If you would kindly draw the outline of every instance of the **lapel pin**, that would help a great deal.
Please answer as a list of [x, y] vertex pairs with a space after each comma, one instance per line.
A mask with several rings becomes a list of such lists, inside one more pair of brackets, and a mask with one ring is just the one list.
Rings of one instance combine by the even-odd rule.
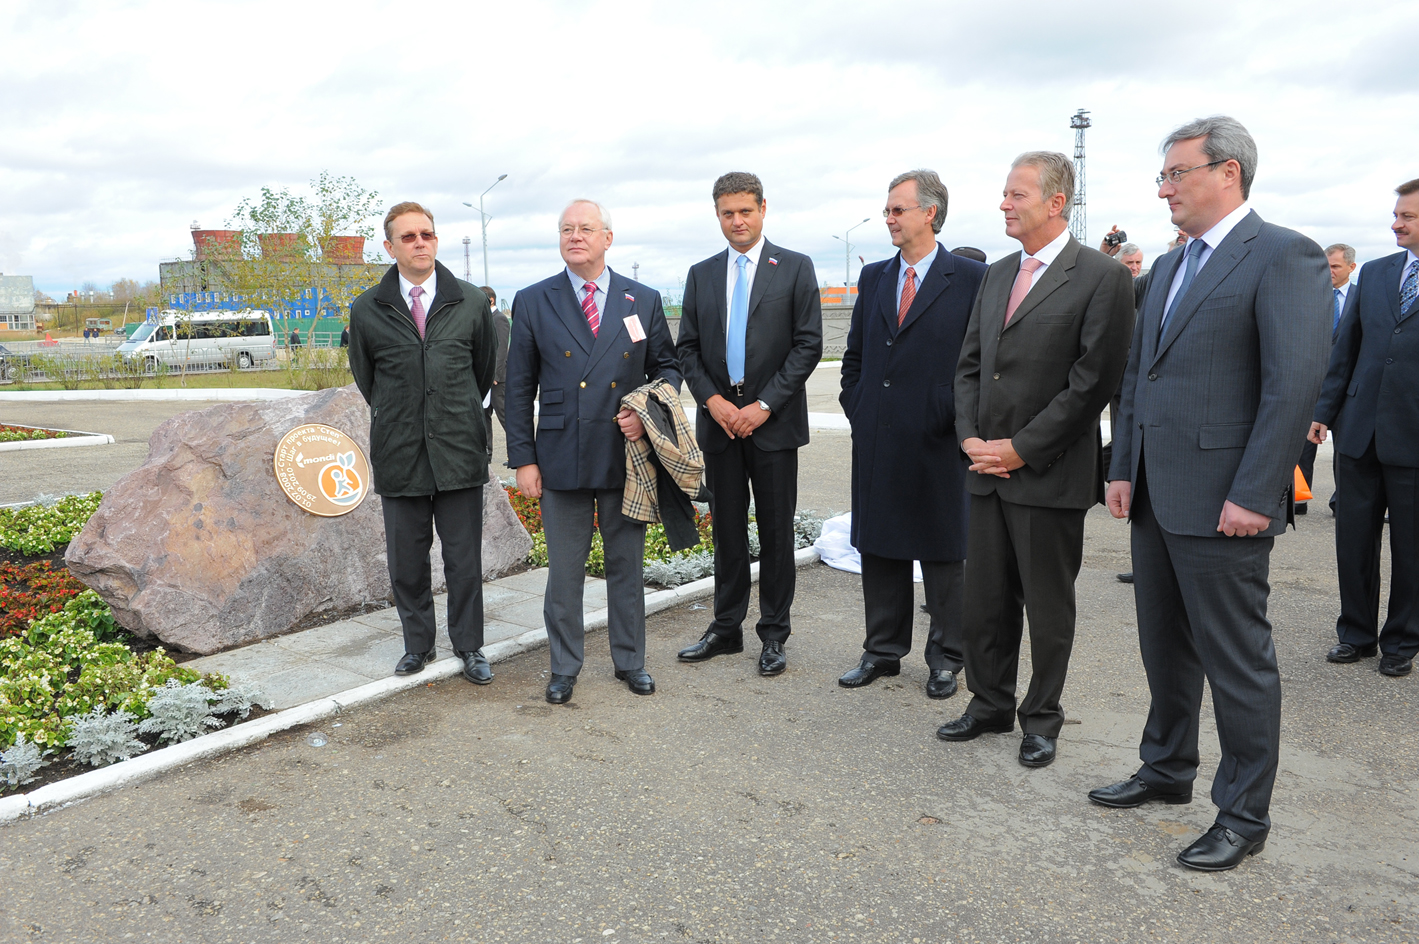
[[778, 261], [771, 257], [768, 260], [771, 265], [778, 265]]
[[636, 298], [627, 292], [624, 296], [627, 301], [634, 303]]

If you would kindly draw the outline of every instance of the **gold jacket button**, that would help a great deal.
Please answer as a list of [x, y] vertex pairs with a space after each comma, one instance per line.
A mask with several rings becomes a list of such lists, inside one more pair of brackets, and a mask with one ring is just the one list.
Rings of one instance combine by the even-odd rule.
[[580, 388], [585, 388], [587, 385], [585, 381], [580, 382]]
[[624, 352], [623, 355], [623, 359], [628, 359], [630, 356], [630, 352]]
[[614, 388], [618, 385], [614, 381], [610, 383], [611, 388]]
[[569, 357], [571, 357], [571, 353], [568, 349], [568, 351], [564, 352], [564, 356]]

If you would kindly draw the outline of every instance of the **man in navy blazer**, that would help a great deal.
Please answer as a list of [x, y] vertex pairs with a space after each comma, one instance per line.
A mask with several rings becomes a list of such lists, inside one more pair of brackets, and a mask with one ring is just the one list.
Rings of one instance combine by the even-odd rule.
[[[1341, 320], [1309, 437], [1314, 444], [1324, 442], [1330, 426], [1336, 426], [1336, 537], [1341, 607], [1337, 626], [1338, 644], [1326, 655], [1330, 662], [1349, 663], [1380, 653], [1379, 671], [1390, 676], [1409, 675], [1419, 644], [1419, 555], [1415, 544], [1419, 534], [1419, 330], [1419, 195], [1419, 178], [1400, 185], [1392, 227], [1401, 251], [1363, 266], [1353, 307]], [[1392, 568], [1387, 619], [1379, 629], [1380, 545], [1385, 512], [1389, 510]]]
[[[604, 263], [613, 239], [610, 214], [594, 200], [576, 200], [563, 211], [559, 224], [561, 254], [568, 267], [561, 273], [522, 290], [515, 296], [507, 375], [506, 407], [509, 465], [514, 467], [522, 495], [539, 499], [550, 565], [543, 612], [549, 639], [552, 677], [545, 696], [553, 704], [567, 703], [584, 660], [583, 592], [586, 562], [596, 527], [603, 538], [608, 596], [608, 634], [616, 676], [638, 695], [653, 694], [655, 682], [646, 671], [643, 575], [645, 525], [626, 518], [621, 512], [626, 470], [625, 442], [645, 435], [639, 418], [621, 405], [621, 397], [660, 377], [679, 388], [681, 378], [659, 292], [614, 273]], [[533, 400], [540, 395], [540, 410], [534, 435]]]
[[743, 651], [742, 624], [748, 610], [751, 589], [748, 520], [751, 486], [760, 543], [759, 620], [756, 628], [762, 644], [757, 671], [764, 676], [777, 676], [787, 668], [784, 646], [791, 632], [790, 615], [796, 580], [794, 519], [797, 499], [798, 449], [809, 441], [806, 382], [820, 359], [822, 348], [820, 297], [811, 259], [772, 244], [762, 236], [766, 207], [761, 180], [751, 173], [732, 172], [719, 177], [711, 192], [728, 249], [694, 265], [687, 276], [677, 349], [681, 370], [697, 402], [697, 439], [705, 454], [707, 483], [711, 498], [715, 552], [715, 618], [699, 641], [677, 653], [681, 661], [694, 662]]
[[843, 687], [863, 687], [883, 675], [899, 675], [901, 659], [910, 652], [914, 617], [913, 562], [920, 560], [930, 625], [924, 653], [929, 672], [927, 697], [942, 699], [954, 695], [963, 661], [963, 595], [968, 513], [966, 466], [957, 444], [953, 387], [956, 366], [976, 294], [988, 268], [983, 264], [945, 251], [936, 240], [947, 212], [948, 191], [935, 171], [918, 169], [900, 175], [889, 184], [884, 215], [897, 255], [863, 267], [842, 364], [840, 401], [852, 427], [852, 542], [861, 555], [866, 630], [860, 662], [838, 680]]

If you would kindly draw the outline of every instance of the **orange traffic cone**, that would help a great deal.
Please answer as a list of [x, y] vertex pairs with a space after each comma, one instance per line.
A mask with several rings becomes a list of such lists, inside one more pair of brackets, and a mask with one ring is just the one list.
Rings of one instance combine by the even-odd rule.
[[1313, 495], [1299, 466], [1294, 469], [1294, 500], [1297, 502], [1305, 502], [1312, 499]]

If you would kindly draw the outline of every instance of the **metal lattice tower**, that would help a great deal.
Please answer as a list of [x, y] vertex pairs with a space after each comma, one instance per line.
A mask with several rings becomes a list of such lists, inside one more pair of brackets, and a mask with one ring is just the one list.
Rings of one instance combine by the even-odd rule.
[[1085, 177], [1085, 132], [1092, 124], [1087, 110], [1080, 108], [1071, 118], [1070, 125], [1075, 131], [1074, 166], [1076, 185], [1070, 222], [1070, 232], [1080, 242], [1088, 246], [1087, 227], [1087, 211]]

